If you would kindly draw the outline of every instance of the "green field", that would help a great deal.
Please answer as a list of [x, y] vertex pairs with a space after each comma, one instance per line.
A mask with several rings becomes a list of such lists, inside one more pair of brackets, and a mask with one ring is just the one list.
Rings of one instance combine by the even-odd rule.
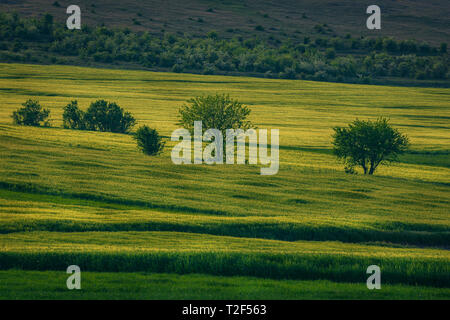
[[[0, 298], [60, 298], [237, 299], [368, 298], [407, 299], [450, 298], [450, 197], [450, 89], [352, 85], [317, 82], [94, 69], [77, 67], [0, 64], [0, 270]], [[188, 99], [197, 95], [216, 92], [228, 94], [252, 108], [251, 119], [258, 128], [280, 128], [280, 170], [276, 176], [261, 176], [259, 165], [173, 165], [170, 158], [171, 141], [161, 156], [149, 157], [139, 152], [131, 135], [62, 129], [62, 107], [75, 98], [83, 110], [96, 99], [113, 100], [136, 117], [139, 125], [147, 124], [168, 138], [177, 127], [177, 109]], [[411, 150], [392, 165], [379, 168], [374, 176], [348, 175], [331, 153], [332, 127], [345, 125], [355, 119], [374, 119], [380, 116], [390, 117], [390, 123], [411, 138]], [[21, 127], [13, 125], [10, 116], [27, 98], [34, 98], [51, 110], [52, 128]], [[80, 292], [65, 290], [66, 268], [72, 264], [79, 265], [86, 276]], [[382, 289], [375, 292], [366, 288], [366, 268], [372, 264], [380, 265], [382, 275]]]
[[224, 300], [237, 299], [279, 299], [283, 300], [308, 299], [448, 299], [450, 289], [397, 285], [383, 285], [383, 290], [367, 290], [366, 284], [348, 283], [340, 283], [323, 280], [308, 281], [260, 279], [262, 278], [212, 276], [203, 274], [183, 275], [157, 273], [153, 274], [141, 273], [131, 273], [85, 272], [82, 276], [82, 290], [72, 291], [67, 290], [65, 283], [68, 274], [61, 272], [47, 271], [49, 272], [11, 270], [13, 271], [0, 271], [0, 278], [6, 279], [0, 283], [0, 299], [97, 299], [102, 296], [111, 299], [205, 299], [205, 297]]

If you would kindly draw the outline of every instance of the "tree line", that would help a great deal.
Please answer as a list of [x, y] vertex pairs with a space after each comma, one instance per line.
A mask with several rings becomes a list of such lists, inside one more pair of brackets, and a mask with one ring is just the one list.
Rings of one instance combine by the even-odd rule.
[[437, 47], [411, 40], [398, 41], [391, 38], [355, 38], [349, 35], [332, 37], [321, 35], [315, 38], [306, 36], [299, 40], [280, 40], [273, 36], [263, 39], [257, 36], [222, 38], [216, 32], [212, 31], [202, 38], [195, 38], [185, 34], [165, 34], [157, 37], [147, 32], [133, 32], [128, 29], [112, 29], [104, 26], [98, 27], [83, 26], [82, 30], [68, 30], [63, 24], [55, 23], [52, 16], [47, 14], [40, 18], [25, 19], [14, 13], [0, 13], [0, 61], [88, 64], [132, 64], [146, 68], [176, 72], [187, 72], [209, 74], [238, 74], [273, 78], [319, 80], [328, 81], [369, 83], [376, 79], [392, 78], [426, 80], [448, 80], [450, 76], [449, 69], [449, 58], [446, 42]]

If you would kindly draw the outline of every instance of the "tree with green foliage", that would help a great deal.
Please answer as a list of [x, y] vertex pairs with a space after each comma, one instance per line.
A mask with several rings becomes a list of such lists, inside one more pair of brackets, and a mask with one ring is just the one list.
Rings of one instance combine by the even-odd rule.
[[50, 113], [49, 109], [42, 108], [38, 101], [30, 99], [21, 105], [24, 107], [17, 110], [13, 112], [12, 116], [14, 124], [32, 126], [41, 126], [41, 124], [44, 126], [50, 126], [48, 119]]
[[151, 128], [146, 125], [138, 128], [133, 138], [137, 141], [138, 148], [143, 152], [148, 155], [156, 155], [160, 153], [163, 149], [165, 144], [162, 140], [161, 136], [158, 133], [156, 129]]
[[136, 121], [134, 117], [128, 112], [124, 112], [124, 110], [114, 102], [108, 102], [104, 100], [98, 100], [93, 102], [87, 110], [84, 117], [87, 130], [102, 131], [120, 133], [127, 133], [135, 125]]
[[407, 149], [409, 142], [408, 137], [402, 134], [396, 129], [392, 128], [387, 119], [380, 118], [375, 121], [362, 121], [357, 119], [346, 128], [339, 127], [335, 127], [333, 136], [334, 154], [345, 163], [347, 172], [353, 172], [354, 166], [361, 166], [365, 174], [372, 175], [380, 164], [396, 160], [398, 155], [404, 153]]
[[179, 109], [180, 120], [179, 124], [193, 133], [194, 125], [194, 121], [202, 121], [203, 131], [212, 128], [220, 130], [225, 137], [225, 129], [237, 129], [239, 128], [245, 130], [253, 127], [252, 123], [247, 119], [251, 111], [249, 108], [238, 101], [225, 94], [216, 94], [214, 95], [199, 96], [191, 99]]
[[63, 124], [64, 128], [76, 129], [80, 130], [84, 130], [86, 129], [85, 114], [83, 111], [78, 108], [78, 104], [76, 100], [75, 100], [70, 103], [64, 107], [63, 118]]

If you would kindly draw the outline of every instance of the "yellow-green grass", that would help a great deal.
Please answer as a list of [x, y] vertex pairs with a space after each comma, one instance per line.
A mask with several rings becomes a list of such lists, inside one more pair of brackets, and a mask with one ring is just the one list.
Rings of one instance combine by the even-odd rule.
[[[369, 86], [233, 77], [205, 76], [67, 67], [0, 64], [0, 234], [0, 264], [3, 268], [60, 269], [76, 261], [93, 271], [147, 271], [188, 273], [199, 272], [221, 275], [238, 275], [298, 279], [328, 279], [336, 281], [365, 282], [365, 269], [370, 264], [381, 264], [389, 282], [441, 286], [448, 286], [450, 219], [449, 185], [450, 181], [449, 139], [450, 89], [441, 89]], [[150, 157], [139, 152], [131, 135], [61, 129], [62, 107], [75, 98], [84, 109], [97, 98], [115, 101], [135, 116], [140, 124], [148, 124], [167, 136], [177, 127], [177, 108], [192, 96], [213, 92], [227, 93], [250, 106], [252, 120], [260, 128], [280, 128], [280, 172], [274, 176], [261, 176], [257, 165], [173, 165], [170, 158], [172, 143], [168, 142], [162, 156]], [[392, 124], [411, 138], [411, 152], [401, 157], [400, 162], [387, 167], [380, 167], [375, 176], [347, 175], [331, 153], [332, 126], [344, 125], [356, 118], [373, 119], [379, 116], [389, 117]], [[35, 98], [51, 110], [53, 128], [20, 127], [11, 124], [10, 114], [29, 98]], [[321, 240], [312, 242], [297, 240]]]
[[133, 204], [121, 204], [117, 199], [85, 200], [82, 195], [60, 195], [32, 194], [4, 190], [0, 190], [0, 233], [7, 233], [21, 231], [43, 230], [67, 232], [80, 231], [93, 231], [162, 230], [192, 232], [222, 235], [253, 237], [293, 241], [298, 240], [338, 240], [348, 242], [390, 242], [417, 245], [448, 246], [448, 226], [439, 219], [426, 221], [404, 218], [404, 221], [383, 216], [376, 219], [362, 216], [352, 220], [341, 218], [302, 214], [294, 215], [260, 216], [256, 215], [238, 216], [204, 213], [201, 207], [185, 213], [186, 207], [148, 209], [145, 202]]
[[204, 273], [229, 276], [236, 275], [288, 279], [328, 279], [336, 281], [361, 282], [366, 277], [365, 270], [369, 265], [378, 265], [383, 271], [383, 282], [388, 283], [397, 283], [427, 285], [446, 287], [450, 285], [450, 253], [446, 250], [411, 248], [391, 248], [371, 245], [345, 244], [337, 242], [302, 241], [292, 242], [238, 237], [216, 236], [192, 233], [166, 232], [133, 232], [83, 232], [79, 233], [39, 232], [12, 233], [0, 236], [1, 249], [0, 254], [0, 269], [16, 268], [42, 270], [63, 270], [66, 265], [75, 264], [87, 271], [105, 271], [128, 272], [132, 271], [191, 273]]
[[65, 271], [37, 271], [9, 270], [0, 272], [0, 299], [150, 299], [194, 300], [215, 299], [223, 300], [250, 299], [267, 300], [267, 299], [286, 300], [313, 299], [447, 299], [450, 295], [450, 289], [418, 286], [393, 285], [383, 284], [381, 290], [368, 290], [365, 283], [344, 283], [325, 280], [280, 280], [233, 276], [228, 277], [199, 274], [182, 275], [174, 274], [137, 272], [133, 273], [82, 272], [81, 281], [81, 290], [67, 290], [66, 283], [68, 275]]
[[214, 92], [222, 92], [227, 93], [252, 107], [252, 118], [260, 128], [269, 127], [284, 129], [281, 145], [320, 147], [329, 148], [329, 135], [333, 126], [345, 124], [357, 117], [363, 118], [381, 116], [391, 116], [393, 124], [408, 131], [417, 149], [442, 149], [443, 144], [448, 148], [447, 135], [449, 114], [448, 89], [352, 85], [318, 82], [279, 80], [237, 77], [210, 76], [132, 71], [93, 69], [77, 67], [0, 64], [0, 88], [2, 88], [2, 106], [0, 117], [4, 122], [25, 98], [36, 97], [53, 111], [54, 125], [61, 125], [62, 107], [71, 99], [78, 99], [81, 105], [87, 107], [92, 100], [99, 98], [117, 101], [120, 105], [131, 111], [141, 123], [151, 124], [167, 135], [176, 128], [177, 112], [166, 112], [177, 109], [185, 100], [196, 95]]
[[300, 165], [304, 157], [299, 157], [298, 167], [282, 163], [279, 174], [269, 177], [260, 176], [258, 166], [221, 165], [177, 166], [172, 164], [167, 151], [160, 157], [149, 157], [139, 153], [132, 138], [126, 135], [69, 130], [54, 128], [31, 128], [5, 125], [0, 128], [0, 145], [3, 149], [0, 187], [17, 192], [1, 191], [3, 199], [0, 209], [1, 231], [40, 230], [72, 231], [121, 229], [130, 230], [140, 225], [139, 230], [163, 229], [170, 230], [176, 223], [178, 231], [193, 231], [192, 226], [203, 226], [201, 232], [299, 240], [382, 241], [441, 246], [448, 244], [449, 234], [449, 206], [446, 168], [433, 166], [440, 174], [440, 182], [384, 176], [371, 177], [347, 175], [340, 170], [310, 167], [305, 159], [306, 166]]

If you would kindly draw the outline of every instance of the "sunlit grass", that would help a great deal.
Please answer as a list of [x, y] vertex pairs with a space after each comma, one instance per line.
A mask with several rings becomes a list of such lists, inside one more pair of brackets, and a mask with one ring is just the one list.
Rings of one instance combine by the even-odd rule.
[[[200, 272], [218, 275], [232, 275], [300, 279], [329, 279], [335, 281], [364, 282], [368, 264], [381, 263], [388, 282], [442, 286], [448, 286], [450, 225], [450, 203], [448, 199], [450, 179], [449, 149], [450, 89], [440, 89], [353, 85], [312, 82], [95, 69], [73, 67], [0, 64], [0, 267], [13, 268], [62, 270], [66, 264], [78, 262], [91, 271], [145, 271], [187, 273]], [[170, 153], [173, 143], [169, 141], [162, 156], [150, 157], [140, 153], [130, 135], [61, 129], [62, 107], [75, 98], [83, 109], [96, 99], [115, 101], [135, 116], [140, 124], [151, 125], [167, 138], [177, 127], [177, 110], [188, 98], [211, 92], [228, 93], [251, 107], [251, 120], [260, 128], [280, 128], [280, 170], [276, 176], [260, 176], [259, 166], [249, 165], [177, 166], [171, 163]], [[331, 151], [332, 127], [344, 125], [356, 118], [373, 119], [379, 116], [389, 117], [392, 124], [411, 138], [411, 152], [400, 157], [400, 162], [380, 168], [375, 176], [347, 175]], [[29, 98], [38, 99], [42, 105], [51, 109], [52, 129], [12, 126], [10, 114]], [[350, 298], [360, 289], [350, 286], [342, 288]], [[405, 297], [409, 289], [401, 289], [396, 297]], [[318, 288], [318, 297], [327, 297]]]
[[2, 245], [0, 253], [0, 269], [17, 268], [39, 270], [63, 270], [65, 265], [76, 264], [86, 271], [138, 272], [203, 273], [229, 276], [234, 275], [281, 279], [325, 279], [348, 282], [362, 282], [365, 276], [365, 270], [369, 265], [376, 264], [382, 269], [385, 283], [417, 284], [444, 287], [450, 286], [449, 267], [448, 262], [450, 255], [447, 250], [408, 248], [390, 248], [381, 246], [348, 244], [336, 242], [301, 241], [293, 242], [172, 232], [94, 232], [72, 233], [46, 232], [28, 232], [24, 233], [12, 233], [0, 236]]

